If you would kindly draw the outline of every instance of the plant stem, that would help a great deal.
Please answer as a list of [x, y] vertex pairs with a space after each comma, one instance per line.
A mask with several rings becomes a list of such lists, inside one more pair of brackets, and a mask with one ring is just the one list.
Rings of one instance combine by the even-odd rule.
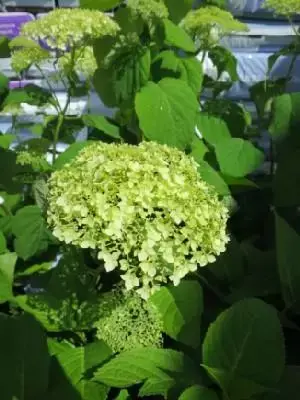
[[58, 115], [58, 119], [56, 127], [54, 132], [53, 139], [53, 146], [52, 161], [54, 164], [56, 157], [57, 149], [57, 145], [61, 128], [64, 120], [65, 115], [69, 106], [71, 98], [69, 92], [67, 95], [67, 100], [65, 105], [61, 112]]

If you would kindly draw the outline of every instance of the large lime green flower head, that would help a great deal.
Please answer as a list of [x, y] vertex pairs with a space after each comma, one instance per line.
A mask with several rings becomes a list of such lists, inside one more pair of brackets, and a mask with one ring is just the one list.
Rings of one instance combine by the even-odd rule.
[[74, 8], [75, 9], [56, 9], [39, 19], [24, 24], [21, 30], [21, 35], [36, 40], [43, 40], [50, 48], [64, 51], [71, 48], [88, 44], [92, 40], [109, 35], [114, 37], [120, 29], [117, 23], [113, 21], [110, 17], [100, 11]]
[[97, 142], [84, 148], [75, 159], [60, 170], [53, 173], [49, 183], [49, 199], [48, 222], [54, 234], [59, 240], [85, 248], [97, 249], [99, 259], [103, 260], [107, 272], [118, 269], [128, 291], [135, 288], [143, 298], [147, 298], [162, 285], [171, 281], [175, 286], [190, 272], [196, 271], [198, 265], [203, 266], [215, 261], [215, 257], [225, 250], [225, 246], [229, 239], [226, 233], [226, 224], [228, 217], [228, 210], [219, 199], [215, 190], [202, 180], [198, 173], [196, 161], [179, 150], [152, 142], [145, 142], [137, 146], [122, 144], [108, 144]]

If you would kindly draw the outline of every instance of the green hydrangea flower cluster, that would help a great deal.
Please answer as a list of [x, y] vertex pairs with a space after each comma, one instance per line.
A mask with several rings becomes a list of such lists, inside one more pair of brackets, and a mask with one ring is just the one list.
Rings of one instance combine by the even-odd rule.
[[231, 13], [214, 6], [206, 6], [189, 12], [184, 19], [182, 23], [183, 28], [193, 37], [206, 40], [204, 41], [217, 42], [221, 36], [234, 32], [240, 32], [248, 30], [247, 26], [233, 17]]
[[55, 9], [42, 18], [29, 22], [23, 25], [21, 31], [22, 36], [28, 37], [34, 40], [43, 40], [50, 48], [65, 51], [70, 48], [75, 48], [82, 45], [86, 45], [94, 39], [106, 36], [114, 36], [119, 32], [119, 27], [117, 23], [113, 21], [110, 17], [100, 11], [75, 8], [73, 9]]
[[267, 0], [263, 3], [264, 8], [268, 8], [274, 10], [276, 14], [284, 15], [285, 16], [290, 17], [294, 15], [295, 14], [300, 14], [300, 1], [298, 0], [286, 0], [282, 1], [278, 0]]
[[[80, 48], [75, 50], [74, 59], [75, 69], [77, 73], [81, 73], [86, 77], [91, 77], [94, 73], [97, 68], [97, 63], [94, 55], [92, 46], [85, 46], [87, 47]], [[66, 53], [61, 57], [59, 58], [58, 63], [58, 67], [67, 75], [73, 72], [73, 67], [70, 53]]]
[[157, 0], [127, 0], [127, 6], [133, 11], [133, 15], [141, 17], [145, 21], [150, 21], [154, 19], [161, 19], [168, 18], [169, 14], [168, 10], [163, 1]]
[[160, 315], [154, 306], [149, 302], [144, 301], [134, 292], [130, 293], [122, 291], [119, 289], [115, 289], [102, 295], [99, 302], [100, 312], [99, 320], [95, 324], [98, 339], [105, 341], [112, 350], [116, 353], [132, 349], [143, 347], [161, 347], [163, 343], [162, 331], [163, 329], [163, 323]]
[[38, 46], [34, 47], [24, 48], [14, 51], [11, 57], [11, 66], [14, 71], [19, 74], [24, 71], [28, 69], [33, 65], [36, 64], [38, 65], [44, 62], [51, 57], [50, 56], [49, 52], [45, 50]]
[[147, 298], [158, 288], [169, 281], [176, 285], [190, 272], [196, 271], [198, 265], [204, 266], [215, 261], [217, 255], [225, 251], [225, 247], [229, 239], [226, 233], [226, 224], [228, 217], [228, 209], [218, 198], [216, 191], [200, 178], [196, 162], [179, 150], [153, 142], [144, 142], [138, 146], [123, 144], [108, 144], [97, 142], [84, 148], [75, 159], [60, 170], [53, 173], [49, 181], [49, 198], [48, 221], [55, 235], [59, 240], [85, 248], [97, 249], [99, 259], [103, 260], [107, 272], [119, 268], [127, 290], [136, 289], [143, 298]]
[[47, 172], [51, 170], [51, 166], [50, 165], [47, 161], [44, 155], [34, 153], [34, 152], [25, 151], [21, 151], [17, 153], [16, 163], [23, 166], [27, 165], [32, 167], [32, 169], [36, 172]]

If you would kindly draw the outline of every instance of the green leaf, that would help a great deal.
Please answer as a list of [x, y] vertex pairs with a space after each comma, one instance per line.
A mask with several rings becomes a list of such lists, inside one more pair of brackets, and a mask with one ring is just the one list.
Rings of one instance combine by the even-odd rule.
[[0, 58], [8, 58], [12, 55], [11, 54], [9, 46], [9, 38], [8, 38], [4, 36], [0, 36]]
[[125, 388], [124, 390], [121, 390], [119, 394], [115, 400], [130, 400], [130, 397], [128, 392]]
[[239, 138], [231, 138], [233, 139], [222, 140], [221, 145], [216, 148], [216, 156], [222, 172], [226, 175], [237, 177], [243, 177], [257, 169], [262, 163], [264, 159], [264, 154], [259, 150], [249, 141], [244, 140]]
[[205, 154], [209, 152], [208, 148], [207, 148], [202, 139], [201, 139], [196, 135], [195, 134], [191, 144], [191, 152], [188, 154], [193, 157], [198, 164], [199, 164], [203, 161]]
[[208, 267], [209, 271], [211, 271], [218, 280], [222, 282], [222, 283], [231, 287], [244, 277], [245, 270], [244, 269], [244, 265], [243, 254], [241, 250], [240, 245], [236, 239], [231, 235], [231, 239], [227, 246], [226, 251], [219, 256], [215, 262]]
[[152, 63], [152, 74], [155, 82], [157, 82], [164, 78], [168, 77], [173, 78], [178, 78], [186, 82], [198, 96], [199, 92], [200, 93], [202, 85], [203, 77], [203, 68], [201, 62], [195, 57], [182, 57], [177, 54], [171, 50], [166, 50], [159, 53]]
[[240, 78], [237, 73], [237, 62], [236, 58], [231, 51], [223, 47], [219, 46], [215, 46], [208, 51], [208, 55], [211, 60], [217, 69], [218, 75], [218, 80], [223, 72], [228, 73], [232, 81], [236, 81]]
[[269, 129], [270, 133], [274, 139], [280, 139], [285, 136], [290, 132], [293, 131], [297, 132], [299, 127], [300, 119], [299, 115], [300, 103], [300, 93], [289, 93], [279, 96], [275, 97], [272, 103], [271, 118]]
[[151, 53], [150, 55], [150, 49], [141, 47], [141, 45], [137, 45], [137, 49], [126, 49], [122, 52], [116, 52], [115, 56], [109, 67], [104, 68], [100, 66], [96, 71], [93, 78], [94, 87], [102, 101], [109, 107], [113, 107], [127, 101], [132, 102], [136, 93], [146, 84], [150, 76]]
[[84, 141], [80, 142], [76, 142], [70, 145], [67, 149], [67, 150], [60, 154], [55, 161], [52, 167], [56, 170], [58, 170], [64, 167], [64, 165], [70, 162], [78, 155], [81, 150], [92, 143], [94, 143], [91, 141]]
[[203, 362], [205, 368], [215, 380], [219, 382], [222, 389], [230, 399], [235, 400], [250, 398], [252, 394], [274, 387], [280, 381], [284, 368], [285, 355], [284, 340], [276, 310], [259, 299], [246, 299], [236, 303], [231, 307], [219, 315], [215, 322], [210, 325], [203, 343]]
[[47, 390], [48, 385], [49, 365], [49, 358], [45, 333], [37, 322], [31, 317], [24, 315], [14, 318], [0, 314], [0, 342], [1, 364], [2, 365], [0, 378], [1, 398], [6, 399], [16, 399], [20, 400], [35, 399], [43, 399]]
[[199, 165], [198, 170], [201, 176], [206, 182], [214, 187], [220, 195], [224, 196], [226, 195], [230, 195], [230, 190], [228, 186], [219, 172], [214, 169], [210, 164], [205, 161], [203, 161], [199, 163]]
[[174, 24], [173, 22], [167, 19], [163, 20], [164, 27], [165, 37], [164, 41], [166, 45], [178, 48], [183, 50], [187, 52], [192, 52], [192, 53], [196, 52], [196, 47], [193, 41], [189, 35], [179, 26]]
[[221, 142], [225, 139], [230, 139], [231, 136], [226, 123], [222, 119], [208, 115], [210, 114], [200, 112], [197, 118], [197, 127], [201, 134], [208, 143], [215, 147], [223, 144]]
[[13, 49], [17, 47], [30, 48], [40, 48], [40, 45], [35, 41], [26, 37], [22, 36], [18, 36], [16, 37], [15, 37], [10, 41], [9, 46], [10, 49]]
[[9, 85], [9, 80], [4, 74], [0, 72], [0, 96], [7, 92]]
[[248, 129], [251, 125], [252, 120], [250, 112], [246, 110], [245, 106], [234, 101], [226, 99], [213, 99], [211, 100], [207, 100], [203, 105], [202, 112], [205, 112], [213, 116], [221, 118], [226, 124], [230, 133], [234, 137], [243, 137]]
[[104, 116], [99, 115], [87, 114], [89, 115], [84, 115], [82, 118], [86, 126], [90, 127], [95, 128], [98, 130], [102, 131], [109, 136], [116, 139], [120, 139], [119, 127], [109, 122]]
[[190, 359], [180, 352], [168, 349], [142, 348], [122, 352], [95, 372], [94, 380], [102, 382], [109, 386], [125, 388], [144, 381], [148, 379], [166, 380], [166, 374], [170, 373], [172, 374], [176, 373], [184, 375], [187, 385], [195, 380], [199, 373], [198, 368], [192, 363]]
[[155, 306], [161, 315], [164, 323], [164, 332], [172, 338], [185, 344], [197, 348], [200, 343], [200, 322], [203, 309], [203, 294], [202, 289], [198, 282], [194, 281], [182, 281], [178, 287], [163, 287], [153, 295], [152, 295], [150, 300]]
[[12, 143], [16, 138], [16, 135], [10, 134], [0, 135], [0, 147], [4, 148], [5, 149], [9, 149], [9, 148]]
[[196, 116], [199, 108], [198, 101], [191, 88], [183, 81], [170, 78], [165, 78], [157, 84], [150, 82], [136, 95], [135, 106], [141, 128], [147, 139], [184, 149], [191, 144], [193, 138], [195, 125]]
[[13, 298], [13, 293], [12, 289], [14, 277], [14, 272], [15, 266], [17, 259], [17, 255], [14, 253], [8, 253], [0, 255], [0, 304], [10, 300]]
[[212, 390], [206, 388], [199, 385], [195, 385], [185, 390], [181, 395], [178, 400], [218, 400], [218, 397], [216, 393]]
[[51, 242], [53, 244], [53, 238], [50, 231], [48, 230], [46, 222], [42, 215], [39, 206], [26, 206], [18, 211], [13, 218], [12, 225], [12, 230], [15, 237], [14, 246], [17, 253], [22, 259], [27, 260], [33, 256], [38, 254], [46, 250]]
[[7, 246], [6, 239], [3, 232], [2, 232], [0, 228], [0, 254], [6, 253], [7, 251]]
[[285, 303], [288, 308], [295, 308], [299, 311], [300, 301], [300, 295], [299, 291], [300, 279], [300, 273], [298, 259], [298, 254], [300, 250], [300, 234], [282, 217], [277, 213], [275, 214], [276, 228], [276, 240], [277, 260], [278, 268], [281, 284], [282, 292]]
[[183, 18], [187, 13], [187, 12], [191, 10], [194, 2], [193, 0], [181, 0], [180, 2], [177, 0], [165, 0], [165, 3], [168, 8], [170, 16], [170, 20], [171, 19], [176, 23], [177, 23], [183, 19]]
[[91, 9], [95, 9], [99, 10], [104, 11], [110, 10], [114, 8], [119, 4], [121, 3], [121, 0], [80, 0], [80, 7], [83, 8]]
[[281, 94], [285, 91], [286, 83], [286, 78], [281, 78], [275, 81], [267, 80], [258, 82], [252, 86], [249, 90], [251, 99], [255, 104], [257, 112], [259, 118], [263, 118], [265, 115], [265, 113], [269, 111], [273, 98]]
[[22, 88], [18, 88], [10, 91], [8, 95], [5, 99], [3, 103], [3, 107], [20, 105], [22, 103], [26, 103], [32, 105], [39, 106], [43, 106], [47, 104], [52, 104], [55, 102], [51, 92], [34, 84], [29, 84]]

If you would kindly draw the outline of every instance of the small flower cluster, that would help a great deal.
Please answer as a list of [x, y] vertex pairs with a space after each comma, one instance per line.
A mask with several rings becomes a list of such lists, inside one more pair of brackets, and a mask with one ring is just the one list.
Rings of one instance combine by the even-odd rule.
[[276, 14], [283, 15], [289, 17], [293, 16], [295, 14], [300, 14], [300, 1], [298, 0], [286, 0], [282, 1], [278, 0], [266, 0], [263, 5], [264, 8], [268, 8], [273, 10]]
[[17, 153], [16, 163], [23, 166], [27, 165], [32, 167], [32, 169], [36, 172], [46, 172], [51, 170], [51, 167], [47, 161], [44, 155], [42, 155], [27, 151], [21, 151]]
[[21, 30], [21, 34], [34, 40], [42, 40], [52, 49], [64, 51], [71, 48], [89, 44], [89, 42], [95, 39], [106, 36], [115, 36], [119, 30], [119, 26], [107, 15], [99, 11], [73, 8], [75, 9], [55, 9], [42, 18], [24, 24]]
[[24, 48], [14, 51], [11, 57], [11, 66], [14, 71], [19, 74], [28, 69], [33, 65], [36, 64], [38, 65], [50, 58], [49, 52], [43, 49], [37, 45], [36, 47]]
[[150, 22], [151, 20], [168, 18], [169, 14], [168, 10], [163, 1], [157, 0], [127, 0], [127, 6], [133, 11], [133, 15], [141, 17], [145, 22]]
[[205, 6], [196, 10], [190, 11], [184, 19], [182, 24], [185, 30], [193, 37], [210, 41], [211, 42], [217, 42], [221, 36], [234, 32], [240, 32], [248, 30], [247, 26], [243, 23], [235, 19], [230, 13], [215, 6]]
[[162, 336], [163, 324], [161, 317], [158, 312], [152, 304], [143, 300], [135, 292], [129, 293], [118, 289], [115, 289], [102, 295], [99, 300], [100, 315], [98, 320], [94, 325], [97, 329], [97, 336], [99, 340], [104, 340], [115, 353], [142, 347], [161, 347], [163, 342]]
[[215, 261], [215, 257], [225, 250], [225, 246], [229, 239], [226, 233], [226, 224], [228, 217], [228, 208], [219, 200], [216, 191], [200, 178], [195, 161], [177, 149], [151, 142], [145, 142], [138, 146], [98, 143], [88, 145], [73, 161], [60, 170], [53, 173], [49, 181], [49, 198], [48, 221], [55, 235], [59, 240], [86, 248], [97, 249], [99, 259], [104, 260], [106, 272], [119, 268], [127, 290], [135, 289], [144, 298], [148, 298], [160, 285], [171, 281], [176, 286], [189, 272], [196, 271], [198, 265], [204, 266]]
[[97, 63], [94, 55], [92, 46], [87, 46], [82, 48], [76, 49], [74, 53], [74, 61], [75, 69], [73, 65], [71, 58], [71, 53], [66, 53], [61, 57], [59, 58], [58, 63], [58, 67], [67, 75], [71, 73], [75, 70], [77, 73], [81, 73], [86, 77], [91, 77], [94, 73], [97, 68]]

